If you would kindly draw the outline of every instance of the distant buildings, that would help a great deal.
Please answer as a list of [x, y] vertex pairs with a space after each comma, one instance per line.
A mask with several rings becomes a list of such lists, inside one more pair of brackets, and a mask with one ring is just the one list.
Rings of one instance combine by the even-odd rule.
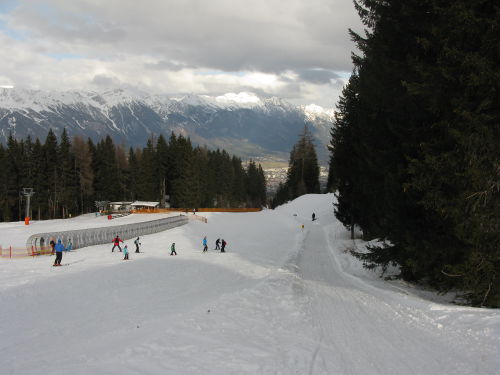
[[[266, 183], [267, 193], [270, 195], [274, 195], [280, 183], [285, 183], [287, 178], [288, 167], [284, 167], [282, 168], [269, 168], [263, 169], [264, 174], [266, 179]], [[320, 170], [320, 174], [319, 178], [320, 186], [322, 192], [326, 185], [328, 177], [328, 168], [321, 165]]]

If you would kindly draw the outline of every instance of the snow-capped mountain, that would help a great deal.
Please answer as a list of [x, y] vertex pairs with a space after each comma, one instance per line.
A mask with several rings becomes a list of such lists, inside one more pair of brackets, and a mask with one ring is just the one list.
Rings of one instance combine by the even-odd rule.
[[286, 158], [306, 123], [318, 140], [317, 147], [318, 156], [323, 163], [328, 159], [326, 146], [329, 142], [329, 133], [333, 119], [333, 110], [327, 110], [315, 105], [295, 106], [279, 98], [263, 99], [252, 93], [230, 93], [218, 96], [192, 95], [173, 97], [119, 89], [102, 92], [67, 91], [63, 92], [0, 88], [0, 142], [4, 143], [10, 134], [18, 138], [24, 138], [30, 134], [33, 139], [38, 138], [43, 142], [50, 127], [59, 135], [65, 127], [70, 136], [79, 135], [98, 140], [109, 134], [118, 143], [133, 146], [142, 146], [151, 135], [162, 135], [169, 137], [172, 132], [189, 136], [194, 143], [214, 148], [219, 147], [245, 158], [271, 156]]

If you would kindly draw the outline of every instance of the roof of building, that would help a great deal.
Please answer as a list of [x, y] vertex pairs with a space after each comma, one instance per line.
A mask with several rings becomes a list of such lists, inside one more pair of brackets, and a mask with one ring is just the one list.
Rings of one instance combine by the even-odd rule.
[[159, 202], [155, 202], [141, 201], [136, 201], [132, 203], [131, 202], [131, 206], [138, 206], [151, 207], [155, 207], [159, 205]]

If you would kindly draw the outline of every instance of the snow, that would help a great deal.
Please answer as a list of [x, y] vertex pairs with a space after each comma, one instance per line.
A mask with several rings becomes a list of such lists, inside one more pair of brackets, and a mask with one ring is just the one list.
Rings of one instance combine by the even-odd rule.
[[211, 110], [217, 109], [252, 108], [292, 110], [301, 110], [309, 120], [319, 117], [330, 120], [333, 116], [334, 109], [326, 109], [314, 104], [296, 107], [284, 100], [276, 97], [264, 99], [251, 92], [227, 93], [217, 96], [191, 94], [178, 97], [161, 94], [151, 95], [135, 89], [116, 89], [99, 92], [87, 91], [55, 91], [33, 90], [18, 88], [0, 88], [0, 108], [14, 110], [31, 110], [37, 112], [46, 111], [53, 112], [62, 106], [87, 107], [90, 111], [95, 108], [99, 109], [109, 120], [109, 111], [115, 106], [128, 106], [132, 112], [131, 104], [143, 103], [149, 105], [160, 113], [168, 113], [177, 105], [201, 106]]
[[[131, 250], [130, 261], [123, 261], [120, 253], [111, 253], [111, 246], [103, 245], [84, 248], [63, 255], [63, 267], [51, 267], [51, 256], [0, 261], [0, 303], [3, 309], [0, 324], [0, 374], [66, 374], [70, 373], [147, 374], [497, 374], [500, 363], [500, 312], [492, 309], [479, 309], [454, 305], [439, 297], [425, 298], [407, 284], [383, 281], [375, 273], [361, 268], [357, 260], [344, 251], [353, 245], [347, 232], [333, 216], [332, 207], [333, 195], [305, 195], [277, 209], [253, 213], [201, 213], [208, 218], [208, 224], [193, 220], [184, 226], [141, 238], [143, 253], [135, 254], [132, 241], [126, 241]], [[137, 220], [154, 220], [156, 215], [132, 215], [109, 221], [90, 216], [40, 223], [26, 228], [15, 222], [0, 224], [1, 241], [22, 238], [21, 232], [48, 225], [54, 230], [67, 230], [77, 226], [116, 225]], [[228, 241], [227, 254], [212, 250], [217, 237]], [[202, 253], [202, 239], [206, 235], [211, 246], [207, 253]], [[168, 256], [171, 242], [176, 242], [177, 256]], [[317, 221], [311, 222], [311, 213], [316, 212]]]
[[326, 109], [322, 107], [315, 104], [311, 104], [309, 105], [303, 106], [302, 109], [308, 120], [313, 120], [318, 117], [321, 117], [331, 121], [334, 119], [334, 115], [335, 113], [334, 109]]
[[245, 107], [252, 108], [256, 106], [262, 105], [261, 99], [253, 93], [247, 92], [242, 92], [238, 93], [227, 93], [223, 95], [215, 97], [216, 101], [222, 105], [231, 106]]

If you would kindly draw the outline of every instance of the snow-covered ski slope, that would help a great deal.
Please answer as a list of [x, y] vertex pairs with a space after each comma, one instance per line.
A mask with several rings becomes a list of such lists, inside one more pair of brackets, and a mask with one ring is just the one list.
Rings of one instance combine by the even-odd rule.
[[[352, 244], [347, 233], [332, 215], [332, 195], [306, 195], [280, 208], [254, 213], [208, 213], [208, 224], [196, 221], [175, 229], [141, 238], [143, 253], [135, 255], [132, 241], [127, 241], [131, 252], [129, 261], [106, 245], [85, 248], [63, 255], [63, 262], [67, 267], [50, 267], [54, 257], [44, 256], [31, 259], [4, 260], [0, 261], [0, 374], [393, 374], [498, 374], [500, 366], [500, 311], [463, 307], [421, 297], [422, 293], [401, 283], [383, 281], [343, 251]], [[228, 242], [227, 253], [223, 254], [212, 250], [218, 236]], [[202, 254], [202, 238], [207, 235], [210, 251]], [[9, 236], [9, 224], [0, 225], [0, 237]], [[168, 256], [171, 242], [176, 242], [178, 256]], [[62, 231], [72, 220], [59, 221]], [[313, 210], [319, 220], [310, 222]]]

